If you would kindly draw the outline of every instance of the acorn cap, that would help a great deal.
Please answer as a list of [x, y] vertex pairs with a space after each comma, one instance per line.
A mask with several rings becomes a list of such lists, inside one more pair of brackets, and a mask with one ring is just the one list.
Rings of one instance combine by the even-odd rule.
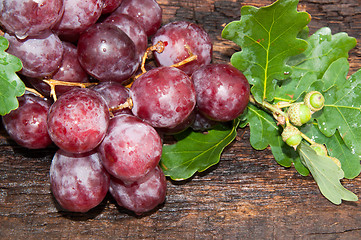
[[308, 93], [305, 96], [304, 100], [304, 104], [310, 108], [312, 112], [315, 112], [320, 110], [323, 108], [325, 100], [323, 95], [319, 92], [317, 91], [312, 91]]
[[301, 126], [309, 121], [311, 118], [312, 113], [309, 107], [302, 103], [293, 103], [288, 109], [287, 113], [290, 120], [295, 126]]
[[302, 140], [302, 135], [301, 137], [299, 129], [294, 126], [290, 125], [289, 125], [285, 127], [281, 135], [282, 136], [282, 140], [288, 144], [288, 145], [293, 147], [295, 148], [299, 145]]

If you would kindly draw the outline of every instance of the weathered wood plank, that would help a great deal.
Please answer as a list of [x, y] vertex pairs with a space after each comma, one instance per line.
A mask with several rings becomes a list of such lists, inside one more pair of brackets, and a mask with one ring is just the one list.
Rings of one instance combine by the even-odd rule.
[[[323, 198], [311, 177], [302, 177], [292, 168], [283, 168], [275, 162], [269, 150], [257, 151], [249, 145], [249, 128], [239, 129], [237, 140], [227, 147], [219, 164], [185, 182], [168, 182], [167, 201], [155, 211], [143, 217], [138, 217], [121, 208], [109, 197], [98, 207], [86, 214], [72, 214], [59, 211], [50, 192], [48, 171], [55, 147], [42, 151], [31, 151], [18, 147], [7, 136], [1, 124], [0, 129], [0, 239], [135, 239], [139, 238], [156, 239], [282, 239], [359, 239], [361, 235], [361, 210], [360, 201], [353, 203], [346, 202], [337, 207]], [[214, 43], [214, 62], [227, 62], [232, 54], [239, 48], [229, 41], [223, 40], [220, 35], [225, 23], [239, 19], [241, 6], [247, 4], [263, 6], [272, 2], [265, 0], [239, 1], [231, 0], [158, 0], [164, 10], [163, 23], [176, 20], [188, 20], [200, 24], [209, 32]], [[313, 15], [309, 30], [313, 32], [324, 25], [329, 27], [335, 32], [346, 31], [349, 35], [361, 40], [361, 2], [357, 0], [301, 0], [299, 7]], [[343, 185], [361, 197], [361, 178], [345, 180]], [[360, 67], [360, 44], [350, 53], [351, 73]]]

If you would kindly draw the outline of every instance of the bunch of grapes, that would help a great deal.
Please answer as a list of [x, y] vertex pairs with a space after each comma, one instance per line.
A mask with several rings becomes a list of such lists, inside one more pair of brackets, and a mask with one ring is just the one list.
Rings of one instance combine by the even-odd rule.
[[[185, 21], [172, 22], [162, 26], [162, 10], [155, 0], [1, 0], [0, 5], [0, 22], [10, 45], [8, 52], [21, 59], [23, 67], [19, 74], [26, 84], [37, 93], [28, 92], [19, 98], [19, 107], [3, 117], [3, 124], [10, 137], [22, 146], [31, 149], [46, 148], [54, 143], [58, 148], [51, 163], [50, 172], [51, 191], [63, 210], [78, 212], [86, 212], [101, 203], [109, 191], [119, 205], [139, 214], [152, 210], [166, 199], [166, 178], [159, 164], [162, 154], [163, 136], [178, 133], [190, 127], [195, 131], [205, 131], [219, 122], [226, 122], [237, 118], [245, 109], [249, 101], [250, 87], [244, 75], [231, 65], [212, 63], [212, 43], [208, 34], [198, 25]], [[153, 56], [155, 62], [146, 65], [147, 56]]]

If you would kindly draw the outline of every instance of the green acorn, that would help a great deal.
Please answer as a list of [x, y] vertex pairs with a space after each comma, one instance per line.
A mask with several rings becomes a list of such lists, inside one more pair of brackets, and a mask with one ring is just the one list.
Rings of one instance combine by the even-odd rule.
[[284, 142], [288, 145], [296, 149], [299, 144], [300, 144], [303, 138], [302, 137], [300, 133], [299, 129], [291, 125], [289, 125], [285, 127], [281, 135]]
[[309, 107], [302, 103], [293, 103], [288, 109], [287, 113], [290, 120], [295, 126], [301, 126], [309, 121], [311, 118], [312, 113]]
[[323, 156], [327, 156], [328, 154], [327, 149], [323, 144], [313, 143], [313, 144], [309, 146], [319, 155]]
[[323, 96], [320, 92], [316, 91], [312, 91], [308, 93], [305, 96], [304, 100], [304, 104], [310, 108], [311, 110], [311, 111], [315, 112], [320, 110], [323, 108], [325, 100]]

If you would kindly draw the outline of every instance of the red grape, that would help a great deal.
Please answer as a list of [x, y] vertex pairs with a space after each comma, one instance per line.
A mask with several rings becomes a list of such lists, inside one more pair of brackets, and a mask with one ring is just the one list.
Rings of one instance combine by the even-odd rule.
[[191, 128], [195, 131], [200, 131], [200, 132], [208, 130], [214, 127], [218, 122], [210, 119], [204, 116], [200, 113], [199, 113], [198, 109], [196, 110], [195, 111], [195, 118], [191, 126]]
[[109, 191], [119, 205], [125, 208], [135, 212], [137, 214], [141, 214], [152, 210], [160, 204], [165, 201], [167, 185], [166, 184], [166, 179], [162, 170], [158, 166], [154, 169], [143, 178], [129, 185], [126, 184], [120, 180], [115, 178], [111, 178]]
[[38, 35], [45, 31], [49, 30], [61, 17], [63, 13], [63, 0], [36, 0], [38, 1], [30, 0], [2, 0], [0, 3], [0, 21], [1, 25], [5, 27], [8, 33], [15, 34], [18, 38], [23, 39], [29, 36], [33, 37]]
[[49, 134], [54, 143], [60, 148], [71, 153], [82, 153], [90, 151], [97, 147], [103, 139], [107, 130], [109, 122], [109, 113], [107, 105], [104, 99], [100, 95], [100, 94], [92, 90], [84, 88], [78, 88], [69, 91], [60, 96], [58, 100], [51, 106], [47, 121]]
[[[59, 81], [72, 82], [85, 83], [89, 82], [88, 74], [84, 70], [80, 65], [77, 56], [77, 50], [76, 46], [68, 42], [63, 42], [63, 46], [64, 50], [63, 57], [60, 67], [54, 74], [51, 78]], [[50, 86], [41, 79], [37, 78], [27, 78], [27, 79], [33, 87], [48, 97], [50, 94]], [[62, 86], [60, 85], [55, 87], [57, 97], [60, 96], [67, 91], [75, 87], [73, 86]]]
[[25, 94], [18, 98], [19, 103], [19, 107], [3, 117], [3, 123], [6, 130], [10, 136], [15, 142], [21, 146], [31, 149], [37, 149], [44, 148], [53, 143], [49, 136], [47, 129], [47, 117], [48, 111], [50, 107], [50, 102], [32, 94]]
[[113, 81], [122, 82], [132, 76], [139, 66], [139, 59], [137, 54], [135, 45], [131, 39], [121, 30], [117, 27], [113, 25], [104, 23], [94, 25], [81, 34], [78, 43], [78, 54], [79, 62], [86, 71], [95, 78], [101, 81]]
[[147, 48], [148, 43], [148, 39], [144, 29], [134, 18], [128, 15], [122, 14], [116, 12], [107, 17], [104, 21], [104, 23], [107, 23], [112, 24], [118, 27], [130, 37], [134, 43], [136, 48], [137, 55], [139, 56], [139, 59], [141, 59], [145, 52]]
[[162, 10], [158, 4], [155, 0], [123, 0], [122, 4], [114, 12], [126, 14], [136, 19], [145, 30], [147, 35], [150, 36], [154, 34], [158, 30], [161, 25], [162, 21]]
[[[179, 67], [183, 71], [190, 75], [197, 69], [200, 67], [210, 63], [212, 58], [212, 43], [210, 38], [206, 31], [196, 24], [184, 21], [179, 21], [175, 22], [172, 22], [165, 25], [157, 31], [152, 40], [153, 46], [159, 41], [164, 42], [165, 46], [163, 53], [155, 53], [155, 59], [159, 66], [170, 66], [178, 63], [190, 57], [189, 50], [195, 55], [197, 55], [197, 59]], [[189, 49], [186, 48], [187, 45]]]
[[156, 130], [146, 123], [134, 116], [126, 114], [121, 114], [111, 119], [110, 122], [107, 134], [98, 148], [101, 158], [103, 164], [109, 173], [115, 177], [120, 179], [128, 183], [136, 181], [143, 177], [152, 169], [157, 165], [160, 159], [162, 151], [162, 142]]
[[62, 39], [70, 41], [75, 41], [79, 38], [79, 34], [94, 24], [95, 24], [101, 15], [102, 10], [103, 6], [103, 0], [64, 0], [64, 13], [61, 18], [53, 28], [53, 29]]
[[37, 78], [51, 76], [54, 72], [58, 70], [62, 60], [62, 56], [64, 51], [62, 43], [60, 39], [54, 34], [49, 31], [45, 33], [36, 37], [29, 37], [23, 40], [20, 40], [13, 35], [5, 33], [4, 37], [8, 39], [9, 43], [9, 47], [7, 52], [17, 57], [22, 61], [23, 67], [20, 73], [28, 77], [32, 77]]
[[133, 114], [144, 120], [154, 127], [159, 128], [173, 128], [180, 124], [187, 118], [194, 108], [196, 103], [196, 98], [193, 83], [186, 73], [176, 68], [172, 67], [159, 67], [149, 71], [137, 78], [131, 86], [130, 93], [134, 105], [132, 109]]
[[216, 121], [229, 121], [234, 119], [240, 115], [245, 109], [249, 101], [250, 87], [246, 77], [236, 68], [228, 64], [210, 64], [199, 69], [193, 73], [192, 78], [195, 86], [197, 99], [197, 106], [200, 113], [209, 118]]
[[110, 177], [102, 165], [97, 152], [89, 152], [81, 154], [72, 154], [59, 149], [54, 156], [50, 168], [50, 183], [52, 192], [55, 198], [62, 208], [68, 211], [77, 212], [86, 212], [100, 204], [105, 197], [108, 191], [110, 183]]
[[[129, 90], [121, 84], [116, 82], [102, 82], [91, 88], [93, 90], [97, 91], [106, 101], [109, 108], [115, 108], [119, 106], [120, 105], [125, 103], [129, 97]], [[131, 110], [129, 108], [125, 108], [125, 109], [116, 110], [112, 111], [112, 114], [115, 115], [122, 114], [120, 113], [132, 114]]]
[[105, 14], [110, 13], [116, 10], [122, 2], [122, 0], [104, 0], [104, 6], [103, 4], [102, 14]]
[[157, 131], [162, 134], [168, 135], [172, 135], [180, 133], [184, 131], [189, 127], [193, 125], [194, 121], [195, 121], [196, 115], [195, 111], [192, 111], [190, 115], [181, 123], [176, 126], [177, 127], [171, 128], [157, 128]]

